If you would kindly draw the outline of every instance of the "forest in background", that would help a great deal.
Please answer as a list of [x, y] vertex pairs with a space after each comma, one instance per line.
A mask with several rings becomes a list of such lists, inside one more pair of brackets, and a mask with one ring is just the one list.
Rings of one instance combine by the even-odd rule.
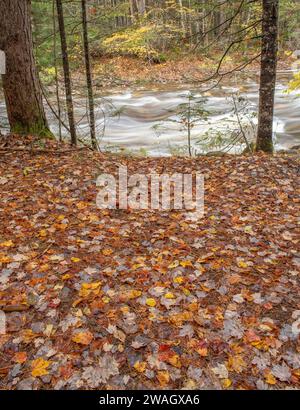
[[[127, 56], [136, 57], [151, 63], [162, 63], [169, 60], [197, 55], [203, 58], [212, 57], [217, 65], [225, 47], [236, 41], [227, 57], [229, 61], [232, 52], [242, 63], [259, 51], [260, 44], [262, 5], [260, 1], [220, 0], [204, 1], [194, 0], [110, 0], [87, 0], [87, 10], [90, 50], [92, 59], [96, 60], [106, 56]], [[61, 67], [59, 33], [56, 29], [56, 58], [54, 62], [54, 37], [53, 22], [56, 15], [55, 2], [47, 0], [32, 0], [32, 20], [36, 58], [44, 79], [49, 81], [54, 79], [54, 68], [57, 63]], [[279, 11], [279, 51], [281, 56], [285, 56], [300, 47], [300, 2], [296, 0], [281, 0]], [[81, 1], [65, 1], [64, 17], [67, 37], [70, 51], [69, 56], [72, 67], [77, 70], [82, 66], [83, 56]]]
[[[249, 69], [254, 65], [260, 68], [260, 102], [258, 113], [257, 141], [247, 141], [242, 122], [238, 119], [239, 107], [233, 103], [239, 129], [238, 134], [243, 140], [248, 151], [255, 148], [273, 152], [273, 119], [277, 61], [286, 63], [296, 56], [294, 52], [299, 45], [299, 24], [300, 4], [299, 0], [242, 0], [201, 2], [197, 1], [148, 1], [144, 0], [116, 1], [66, 1], [56, 0], [50, 1], [34, 0], [19, 7], [26, 16], [25, 21], [16, 6], [16, 0], [8, 7], [6, 1], [2, 0], [4, 11], [3, 34], [0, 46], [7, 54], [8, 70], [12, 77], [5, 75], [3, 84], [9, 123], [12, 131], [35, 133], [51, 136], [44, 110], [44, 102], [59, 122], [58, 138], [62, 140], [62, 128], [70, 133], [72, 145], [77, 143], [77, 134], [80, 126], [74, 115], [74, 97], [86, 99], [86, 115], [90, 128], [90, 144], [95, 149], [99, 149], [99, 139], [95, 109], [95, 96], [104, 87], [112, 89], [116, 85], [130, 85], [130, 81], [120, 79], [117, 72], [123, 66], [123, 77], [138, 77], [131, 85], [146, 81], [153, 66], [153, 77], [159, 77], [160, 69], [171, 72], [164, 82], [170, 82], [177, 76], [184, 83], [209, 84], [209, 89], [217, 87], [224, 78]], [[178, 106], [182, 123], [187, 132], [188, 151], [191, 156], [191, 130], [196, 120], [200, 121], [204, 115], [203, 102], [189, 100], [184, 106]], [[23, 26], [28, 40], [22, 40], [22, 28], [17, 37], [19, 52], [14, 52], [14, 27]], [[141, 77], [136, 69], [132, 71], [133, 65], [148, 66]], [[299, 74], [295, 74], [290, 89], [297, 89], [299, 85]], [[198, 104], [193, 113], [196, 118], [191, 117], [190, 105]], [[17, 89], [22, 90], [17, 99], [11, 100]], [[27, 73], [22, 80], [22, 65]], [[30, 55], [30, 65], [25, 54]], [[65, 90], [65, 97], [62, 92], [62, 85]], [[133, 63], [128, 65], [128, 57]]]

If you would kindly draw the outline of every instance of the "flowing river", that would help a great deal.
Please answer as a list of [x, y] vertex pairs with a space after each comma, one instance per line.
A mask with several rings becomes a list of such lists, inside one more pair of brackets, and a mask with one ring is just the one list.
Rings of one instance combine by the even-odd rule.
[[[192, 129], [192, 145], [198, 148], [197, 142], [219, 129], [224, 131], [224, 124], [231, 124], [231, 128], [237, 127], [236, 117], [233, 113], [233, 95], [243, 97], [247, 103], [248, 114], [251, 118], [253, 136], [249, 135], [250, 140], [254, 135], [253, 128], [258, 120], [251, 114], [257, 112], [258, 96], [258, 75], [237, 76], [224, 84], [208, 91], [208, 87], [182, 86], [162, 86], [150, 89], [135, 90], [124, 90], [108, 94], [104, 93], [95, 99], [96, 105], [96, 118], [97, 130], [100, 146], [103, 150], [138, 152], [153, 156], [170, 155], [187, 147], [187, 132], [181, 131], [182, 125], [177, 123], [176, 111], [180, 104], [186, 104], [188, 95], [191, 91], [196, 98], [201, 96], [205, 98], [204, 107], [208, 114], [207, 121], [197, 121]], [[278, 72], [276, 92], [274, 124], [274, 139], [276, 150], [287, 149], [300, 144], [300, 98], [296, 92], [286, 93], [287, 85], [292, 76], [292, 71]], [[78, 130], [81, 137], [88, 136], [88, 121], [86, 113], [86, 98], [74, 97], [76, 122], [78, 123]], [[49, 108], [47, 108], [47, 115], [51, 129], [57, 136], [58, 133], [58, 121]], [[5, 105], [1, 97], [0, 104], [0, 124], [3, 131], [7, 126]], [[213, 151], [215, 148], [205, 148], [201, 146], [202, 151]], [[161, 131], [159, 133], [154, 129], [159, 123]], [[67, 133], [63, 128], [63, 136]]]

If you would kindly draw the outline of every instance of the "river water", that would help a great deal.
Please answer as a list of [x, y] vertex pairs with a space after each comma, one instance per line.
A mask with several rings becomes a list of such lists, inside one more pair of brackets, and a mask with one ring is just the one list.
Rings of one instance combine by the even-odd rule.
[[[204, 138], [206, 132], [209, 135], [219, 129], [224, 130], [230, 122], [233, 128], [237, 127], [236, 116], [232, 114], [232, 95], [244, 97], [247, 102], [249, 114], [257, 112], [258, 96], [258, 75], [238, 76], [222, 85], [208, 91], [207, 87], [185, 86], [162, 86], [148, 89], [132, 90], [128, 89], [115, 92], [111, 94], [103, 92], [101, 97], [96, 98], [97, 133], [101, 149], [114, 151], [123, 150], [143, 153], [149, 155], [157, 156], [178, 153], [185, 149], [187, 145], [186, 131], [181, 131], [182, 125], [177, 123], [176, 111], [179, 105], [187, 102], [187, 95], [191, 92], [197, 97], [205, 97], [204, 109], [209, 112], [208, 121], [198, 121], [192, 130], [192, 145], [197, 148], [197, 152], [214, 151], [215, 147], [199, 145], [195, 143]], [[278, 72], [276, 92], [274, 123], [274, 140], [276, 149], [288, 149], [293, 146], [300, 144], [300, 98], [296, 92], [286, 93], [287, 85], [292, 76], [292, 71]], [[75, 110], [79, 133], [82, 138], [88, 134], [88, 122], [86, 114], [86, 99], [75, 96]], [[52, 131], [57, 135], [58, 131], [57, 120], [51, 111], [47, 108], [47, 114]], [[5, 105], [2, 99], [0, 103], [0, 117], [2, 129], [7, 123], [6, 118]], [[247, 127], [247, 120], [245, 124], [246, 130], [250, 130], [249, 139], [253, 138], [253, 126], [258, 120], [250, 115], [252, 125]], [[159, 134], [154, 128], [160, 123]], [[65, 136], [66, 131], [62, 130]]]

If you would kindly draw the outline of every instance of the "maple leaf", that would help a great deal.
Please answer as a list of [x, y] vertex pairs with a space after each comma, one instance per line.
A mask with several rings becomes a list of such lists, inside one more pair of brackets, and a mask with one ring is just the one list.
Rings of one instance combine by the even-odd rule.
[[180, 265], [185, 268], [186, 267], [190, 266], [191, 267], [193, 266], [192, 262], [189, 260], [185, 260], [187, 261], [180, 261]]
[[146, 298], [146, 304], [151, 307], [157, 306], [156, 305], [156, 300], [152, 298], [148, 298], [147, 300]]
[[170, 380], [170, 376], [168, 371], [158, 371], [157, 374], [157, 378], [159, 382], [162, 387], [166, 386], [169, 382]]
[[146, 365], [146, 362], [142, 362], [139, 361], [135, 362], [135, 363], [133, 367], [136, 368], [134, 369], [140, 373], [143, 373], [145, 371], [147, 363]]
[[133, 289], [128, 291], [122, 294], [122, 298], [127, 299], [134, 299], [139, 297], [143, 294], [142, 293], [140, 290]]
[[179, 333], [179, 336], [182, 337], [188, 336], [189, 338], [193, 338], [192, 337], [194, 333], [194, 330], [192, 326], [188, 324], [183, 326], [182, 327]]
[[99, 282], [87, 283], [83, 283], [79, 292], [79, 296], [83, 298], [86, 298], [90, 296], [90, 295], [94, 295], [95, 296], [99, 294], [101, 285], [101, 284], [100, 280]]
[[167, 293], [163, 296], [167, 299], [174, 299], [175, 297], [173, 293], [169, 292]]
[[266, 383], [270, 384], [271, 385], [275, 385], [277, 383], [276, 379], [270, 371], [268, 371], [267, 373], [266, 371], [265, 377]]
[[14, 357], [13, 358], [14, 362], [21, 364], [25, 362], [26, 362], [27, 358], [27, 353], [23, 351], [24, 352], [19, 352], [15, 353]]
[[179, 355], [175, 354], [174, 354], [169, 357], [168, 357], [166, 361], [173, 366], [179, 368], [181, 368], [182, 365], [180, 360]]
[[231, 380], [227, 378], [222, 380], [222, 385], [225, 389], [229, 388], [232, 384], [232, 380]]
[[241, 373], [247, 366], [246, 362], [244, 360], [241, 355], [237, 355], [235, 356], [230, 356], [228, 360], [228, 367], [229, 369], [238, 373]]
[[243, 269], [248, 268], [248, 263], [245, 261], [241, 260], [240, 259], [237, 263], [240, 268], [245, 268]]
[[271, 371], [271, 372], [275, 377], [281, 381], [289, 381], [291, 377], [291, 372], [288, 366], [284, 363], [282, 365], [276, 364], [278, 365], [274, 365]]
[[49, 374], [48, 369], [48, 368], [51, 363], [51, 361], [44, 360], [44, 359], [40, 357], [32, 361], [31, 365], [32, 369], [31, 373], [33, 377], [40, 377]]
[[212, 368], [212, 370], [219, 378], [223, 379], [227, 379], [228, 377], [228, 371], [227, 367], [223, 364], [218, 363], [216, 367]]
[[108, 256], [112, 254], [113, 252], [113, 250], [109, 248], [107, 248], [102, 251], [103, 255]]
[[113, 376], [118, 375], [119, 373], [118, 363], [116, 361], [112, 356], [106, 354], [101, 357], [96, 365], [90, 366], [84, 369], [82, 376], [83, 379], [87, 381], [88, 385], [92, 388], [96, 388], [100, 386], [100, 384], [105, 383]]
[[8, 240], [8, 241], [1, 242], [0, 245], [2, 247], [14, 247], [14, 244], [12, 240]]
[[200, 377], [202, 376], [203, 370], [201, 368], [190, 365], [188, 368], [187, 373], [188, 377], [197, 381], [199, 381]]
[[182, 276], [178, 276], [174, 278], [174, 283], [178, 284], [182, 284], [184, 282], [184, 278]]
[[86, 331], [84, 332], [79, 332], [75, 334], [72, 338], [72, 341], [79, 344], [85, 345], [89, 345], [93, 339], [93, 335], [90, 331]]

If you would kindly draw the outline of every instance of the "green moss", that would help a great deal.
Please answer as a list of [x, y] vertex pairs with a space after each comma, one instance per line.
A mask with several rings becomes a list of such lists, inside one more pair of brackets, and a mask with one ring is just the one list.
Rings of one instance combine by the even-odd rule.
[[32, 135], [40, 137], [42, 139], [55, 139], [55, 137], [48, 127], [38, 122], [29, 126], [24, 126], [23, 124], [19, 123], [14, 124], [14, 125], [11, 130], [12, 132], [13, 133], [21, 135]]
[[274, 151], [273, 142], [268, 140], [258, 140], [257, 143], [256, 148], [256, 152], [262, 151], [268, 153], [273, 153]]

